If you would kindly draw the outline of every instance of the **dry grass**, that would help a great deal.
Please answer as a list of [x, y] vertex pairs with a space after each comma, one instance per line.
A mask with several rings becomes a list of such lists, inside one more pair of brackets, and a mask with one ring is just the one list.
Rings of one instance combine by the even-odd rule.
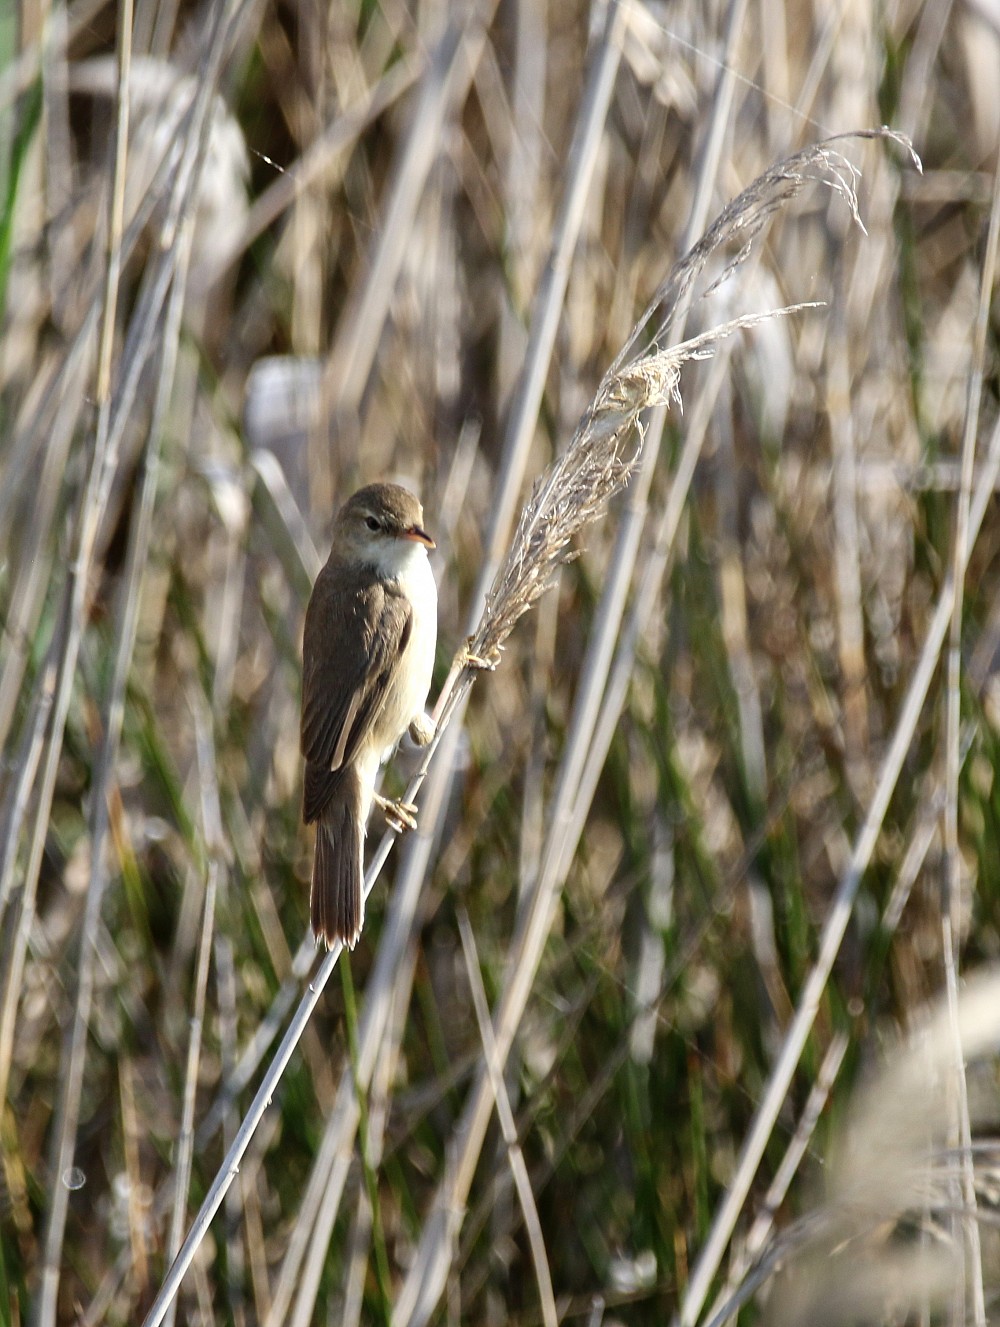
[[[985, 1322], [1000, 1282], [990, 1180], [997, 1103], [988, 1070], [959, 1074], [962, 1054], [989, 1056], [997, 1028], [963, 1042], [962, 975], [1000, 953], [996, 255], [1000, 34], [973, 8], [733, 6], [541, 3], [178, 8], [150, 0], [0, 19], [0, 411], [0, 1082], [3, 1086], [0, 1303], [11, 1322], [136, 1322], [146, 1315], [239, 1322], [722, 1322], [733, 1314], [882, 1321], [922, 1311]], [[373, 825], [367, 929], [353, 959], [315, 958], [306, 937], [310, 843], [299, 821], [298, 692], [301, 615], [336, 500], [377, 476], [419, 487], [441, 557], [440, 735], [426, 759], [404, 750], [387, 779], [419, 790], [421, 832], [398, 845]], [[939, 991], [947, 1001], [921, 1059], [890, 1059], [881, 1091], [853, 1092], [858, 1070]], [[882, 121], [913, 140], [923, 174], [898, 140], [820, 139]], [[831, 1250], [858, 1272], [852, 1298], [832, 1294], [844, 1275]], [[819, 1157], [846, 1156], [820, 1195]], [[155, 1298], [186, 1235], [184, 1267]], [[943, 1086], [907, 1114], [930, 1074]], [[497, 669], [467, 667], [466, 642]]]

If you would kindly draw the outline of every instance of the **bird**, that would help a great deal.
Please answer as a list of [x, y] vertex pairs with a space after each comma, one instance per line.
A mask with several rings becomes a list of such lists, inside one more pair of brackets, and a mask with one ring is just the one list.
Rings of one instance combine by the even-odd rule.
[[381, 482], [362, 487], [343, 504], [332, 523], [330, 554], [316, 580], [304, 615], [301, 750], [304, 760], [303, 819], [317, 825], [310, 899], [311, 924], [315, 939], [332, 949], [339, 941], [353, 949], [363, 928], [364, 830], [373, 801], [395, 829], [415, 828], [415, 806], [376, 795], [376, 774], [407, 730], [420, 746], [432, 740], [435, 725], [425, 711], [434, 661], [437, 632], [437, 589], [427, 554], [436, 544], [424, 528], [422, 504], [409, 490], [397, 484]]

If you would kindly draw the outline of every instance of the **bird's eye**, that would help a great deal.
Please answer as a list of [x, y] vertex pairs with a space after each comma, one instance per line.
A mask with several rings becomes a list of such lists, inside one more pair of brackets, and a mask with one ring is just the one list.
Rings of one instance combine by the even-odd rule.
[[371, 531], [378, 531], [380, 528], [380, 523], [378, 519], [372, 515], [368, 515], [365, 521], [367, 528]]

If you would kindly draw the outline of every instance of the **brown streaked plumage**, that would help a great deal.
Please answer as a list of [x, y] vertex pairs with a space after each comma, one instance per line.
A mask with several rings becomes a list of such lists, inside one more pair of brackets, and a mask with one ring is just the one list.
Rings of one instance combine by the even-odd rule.
[[396, 484], [373, 484], [356, 492], [343, 506], [334, 521], [331, 554], [318, 577], [307, 608], [304, 633], [301, 747], [305, 760], [304, 821], [318, 822], [311, 895], [312, 931], [329, 946], [340, 940], [353, 948], [363, 924], [363, 841], [378, 768], [410, 724], [420, 729], [432, 669], [436, 636], [436, 590], [425, 550], [435, 545], [422, 527], [422, 510], [417, 498]]

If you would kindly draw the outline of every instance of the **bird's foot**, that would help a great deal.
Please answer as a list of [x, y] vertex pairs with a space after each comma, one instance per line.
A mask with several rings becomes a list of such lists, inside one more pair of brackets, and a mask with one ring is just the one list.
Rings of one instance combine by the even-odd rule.
[[469, 637], [464, 644], [460, 656], [461, 666], [484, 671], [495, 671], [500, 661], [500, 651], [495, 648], [485, 655], [478, 654], [472, 649], [473, 638]]
[[374, 800], [381, 810], [389, 827], [400, 834], [417, 828], [416, 812], [417, 808], [415, 804], [407, 802], [401, 799], [388, 799], [376, 793]]
[[430, 716], [424, 713], [419, 713], [412, 718], [408, 728], [409, 736], [416, 745], [422, 747], [426, 746], [432, 741], [437, 729], [435, 722]]

